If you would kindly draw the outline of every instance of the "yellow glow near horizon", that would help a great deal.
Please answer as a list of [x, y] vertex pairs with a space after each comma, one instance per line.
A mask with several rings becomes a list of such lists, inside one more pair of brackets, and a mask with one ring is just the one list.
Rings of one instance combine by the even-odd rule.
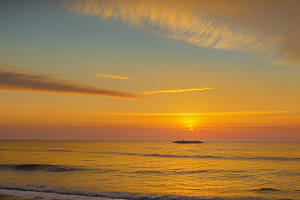
[[[62, 111], [58, 114], [54, 106], [50, 106], [46, 108], [41, 105], [37, 105], [35, 108], [35, 112], [31, 112], [31, 108], [25, 108], [21, 105], [12, 109], [7, 107], [2, 109], [4, 114], [0, 116], [0, 125], [11, 126], [30, 126], [32, 125], [55, 126], [113, 126], [117, 125], [141, 127], [173, 127], [187, 129], [187, 128], [220, 127], [292, 127], [299, 127], [299, 111], [263, 111], [241, 112], [226, 112], [204, 113], [82, 113], [74, 112], [71, 107]], [[22, 108], [24, 112], [18, 112]]]

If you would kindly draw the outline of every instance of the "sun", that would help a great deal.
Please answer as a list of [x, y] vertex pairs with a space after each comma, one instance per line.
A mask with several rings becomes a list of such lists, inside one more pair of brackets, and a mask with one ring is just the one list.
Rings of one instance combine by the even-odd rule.
[[193, 131], [193, 128], [189, 129], [192, 131]]

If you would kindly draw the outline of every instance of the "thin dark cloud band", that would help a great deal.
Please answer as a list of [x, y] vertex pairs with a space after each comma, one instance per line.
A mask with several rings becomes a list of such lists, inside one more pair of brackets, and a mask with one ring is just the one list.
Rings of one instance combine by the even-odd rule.
[[130, 93], [114, 90], [110, 90], [92, 86], [82, 85], [75, 82], [68, 81], [60, 79], [51, 78], [49, 74], [38, 74], [34, 73], [4, 70], [0, 70], [0, 90], [13, 91], [31, 91], [40, 92], [57, 93], [70, 94], [87, 95], [104, 96], [121, 98], [125, 98], [139, 100], [136, 96]]

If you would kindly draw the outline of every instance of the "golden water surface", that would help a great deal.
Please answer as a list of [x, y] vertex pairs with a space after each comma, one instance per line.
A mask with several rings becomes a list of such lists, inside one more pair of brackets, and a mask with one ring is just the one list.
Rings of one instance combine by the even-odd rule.
[[0, 145], [0, 183], [31, 183], [68, 188], [80, 187], [88, 190], [99, 191], [174, 195], [185, 196], [210, 197], [253, 197], [297, 199], [299, 195], [300, 175], [300, 166], [299, 143], [295, 142], [206, 142], [202, 144], [175, 144], [170, 141], [17, 141], [1, 140]]

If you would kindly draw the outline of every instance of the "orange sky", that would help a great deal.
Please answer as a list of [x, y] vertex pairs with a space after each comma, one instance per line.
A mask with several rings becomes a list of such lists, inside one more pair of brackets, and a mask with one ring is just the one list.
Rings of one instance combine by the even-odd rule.
[[299, 35], [294, 33], [299, 32], [299, 1], [219, 1], [188, 1], [183, 4], [177, 0], [148, 1], [136, 0], [132, 1], [120, 0], [103, 1], [95, 0], [90, 1], [82, 0], [71, 1], [39, 2], [29, 0], [22, 3], [0, 2], [2, 31], [1, 35], [0, 96], [0, 139], [102, 139], [173, 140], [177, 138], [212, 140], [270, 140], [299, 141], [300, 119], [299, 104], [300, 100]]

